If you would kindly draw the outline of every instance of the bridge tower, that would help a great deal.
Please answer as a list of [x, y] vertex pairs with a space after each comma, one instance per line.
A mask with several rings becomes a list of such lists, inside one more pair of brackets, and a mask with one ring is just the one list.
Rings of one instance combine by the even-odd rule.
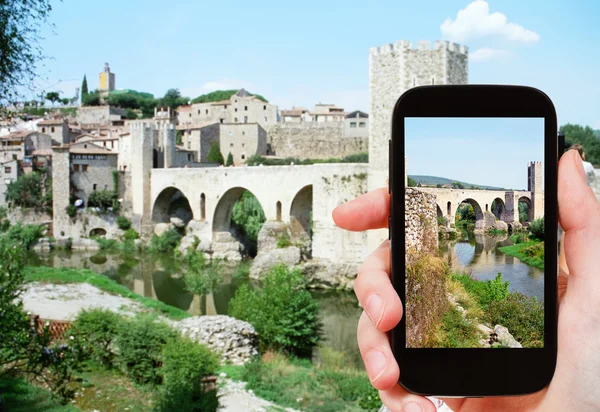
[[133, 155], [131, 159], [132, 205], [133, 216], [132, 221], [134, 227], [140, 234], [151, 233], [151, 193], [150, 180], [151, 170], [153, 166], [153, 141], [157, 139], [158, 133], [153, 124], [147, 123], [134, 123], [130, 125], [131, 139], [131, 150]]
[[544, 216], [544, 200], [542, 188], [542, 162], [535, 161], [528, 163], [528, 191], [531, 192], [531, 202], [533, 210], [533, 219], [537, 219]]
[[[369, 160], [368, 189], [372, 190], [385, 186], [388, 177], [389, 157], [388, 143], [391, 137], [391, 121], [393, 108], [399, 97], [410, 88], [423, 85], [468, 84], [468, 52], [467, 47], [445, 41], [436, 41], [432, 49], [430, 41], [419, 41], [414, 49], [410, 41], [399, 41], [393, 44], [370, 48], [369, 55], [370, 118], [369, 123]], [[369, 249], [375, 249], [387, 235], [387, 231], [380, 230], [369, 233]]]

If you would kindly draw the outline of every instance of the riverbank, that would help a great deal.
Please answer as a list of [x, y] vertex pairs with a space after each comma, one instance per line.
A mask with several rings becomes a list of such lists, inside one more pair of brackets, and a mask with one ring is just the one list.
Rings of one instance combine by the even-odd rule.
[[522, 243], [517, 243], [513, 245], [500, 247], [499, 250], [503, 253], [517, 258], [527, 265], [530, 265], [543, 270], [544, 268], [544, 242], [536, 240]]

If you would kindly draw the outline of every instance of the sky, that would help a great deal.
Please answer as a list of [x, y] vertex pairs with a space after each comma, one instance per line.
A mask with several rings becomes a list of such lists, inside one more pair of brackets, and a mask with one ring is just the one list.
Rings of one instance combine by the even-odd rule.
[[600, 129], [600, 84], [598, 80], [600, 32], [597, 28], [600, 4], [597, 0], [500, 0], [431, 0], [415, 1], [391, 0], [355, 2], [305, 0], [301, 2], [231, 0], [226, 2], [134, 0], [106, 0], [99, 2], [75, 0], [51, 0], [54, 8], [50, 17], [55, 29], [44, 29], [43, 51], [51, 58], [38, 73], [45, 78], [37, 83], [46, 91], [59, 90], [71, 97], [86, 73], [90, 90], [98, 87], [98, 75], [106, 61], [116, 75], [116, 89], [133, 89], [161, 96], [170, 88], [179, 88], [183, 94], [192, 98], [216, 89], [242, 87], [264, 96], [281, 109], [297, 106], [312, 107], [316, 103], [335, 103], [348, 111], [369, 109], [368, 49], [400, 40], [448, 40], [468, 45], [470, 54], [469, 83], [517, 84], [536, 87], [549, 94], [557, 109], [559, 123], [580, 123]]
[[532, 161], [544, 161], [544, 118], [405, 118], [405, 151], [407, 159], [407, 171], [409, 175], [423, 175], [443, 177], [473, 184], [519, 190], [527, 190], [527, 164]]

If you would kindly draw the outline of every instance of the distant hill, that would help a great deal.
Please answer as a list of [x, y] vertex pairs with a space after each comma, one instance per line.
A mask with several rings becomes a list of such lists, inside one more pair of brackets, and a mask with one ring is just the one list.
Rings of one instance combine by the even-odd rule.
[[[197, 97], [192, 100], [193, 104], [201, 103], [214, 102], [231, 99], [230, 98], [239, 90], [219, 90], [208, 93]], [[257, 94], [248, 93], [251, 95], [267, 103], [269, 102], [262, 96]]]
[[437, 184], [446, 185], [452, 185], [453, 182], [457, 182], [461, 184], [466, 188], [474, 187], [480, 189], [498, 190], [502, 188], [497, 187], [478, 185], [461, 181], [446, 178], [442, 177], [431, 176], [417, 175], [409, 175], [417, 184], [420, 183], [427, 186], [436, 186]]

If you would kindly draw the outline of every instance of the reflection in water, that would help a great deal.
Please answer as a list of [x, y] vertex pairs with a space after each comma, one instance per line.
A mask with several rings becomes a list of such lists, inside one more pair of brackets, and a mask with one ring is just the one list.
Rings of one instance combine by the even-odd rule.
[[481, 280], [493, 280], [498, 273], [502, 274], [503, 280], [509, 281], [509, 291], [522, 293], [529, 296], [536, 296], [540, 301], [544, 301], [544, 271], [540, 269], [525, 264], [517, 258], [502, 253], [498, 248], [514, 244], [507, 235], [499, 236], [494, 236], [479, 234], [474, 236], [470, 234], [469, 238], [441, 245], [440, 250], [454, 270], [466, 270], [473, 273], [474, 278]]
[[[203, 315], [227, 314], [229, 303], [240, 286], [252, 282], [247, 279], [234, 279], [235, 266], [222, 266], [223, 283], [213, 294], [202, 297], [192, 294], [185, 289], [185, 284], [173, 257], [169, 256], [126, 254], [117, 251], [103, 252], [79, 252], [53, 251], [43, 255], [31, 254], [28, 264], [34, 266], [45, 266], [58, 268], [89, 269], [112, 279], [140, 295], [158, 300], [186, 311], [194, 316]], [[323, 327], [322, 345], [326, 346], [345, 353], [350, 361], [359, 368], [363, 368], [356, 341], [356, 328], [361, 311], [354, 293], [337, 291], [313, 291], [312, 294], [320, 304]], [[314, 356], [319, 357], [318, 349]]]

